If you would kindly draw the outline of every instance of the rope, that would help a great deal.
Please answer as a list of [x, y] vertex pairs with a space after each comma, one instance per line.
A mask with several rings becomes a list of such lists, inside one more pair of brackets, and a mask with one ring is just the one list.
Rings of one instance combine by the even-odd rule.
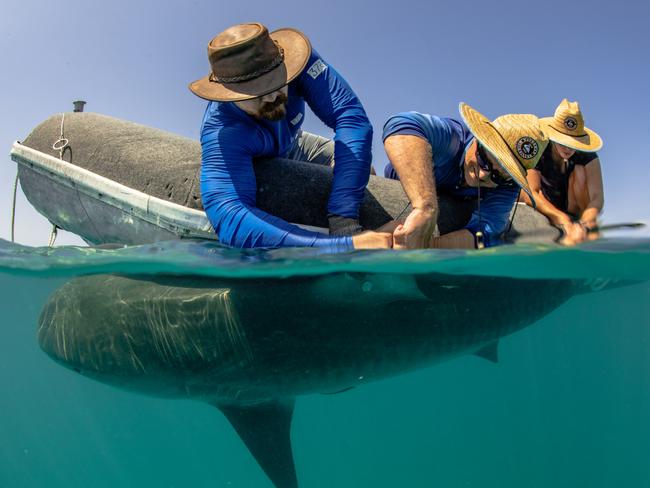
[[508, 228], [505, 233], [504, 235], [505, 235], [509, 234], [511, 230], [519, 203], [519, 199], [518, 198], [516, 202], [515, 200], [514, 210], [512, 213], [509, 224]]
[[13, 191], [13, 200], [11, 218], [11, 242], [15, 242], [15, 224], [16, 206], [17, 190], [19, 177], [18, 179], [18, 171], [16, 174]]
[[56, 224], [53, 224], [53, 227], [50, 236], [48, 247], [53, 247], [57, 237], [58, 233], [58, 228]]
[[[65, 113], [62, 113], [61, 123], [60, 130], [60, 135], [58, 139], [53, 143], [52, 148], [54, 150], [59, 150], [59, 159], [63, 160], [63, 154], [65, 149], [69, 144], [69, 140], [64, 137], [64, 129]], [[53, 225], [49, 240], [48, 247], [53, 247], [55, 242], [58, 235], [58, 226], [54, 223]]]
[[[478, 223], [480, 229], [481, 223], [481, 189], [480, 170], [475, 166], [475, 176], [477, 179], [477, 203]], [[483, 234], [480, 230], [475, 233], [475, 243], [476, 249], [484, 249], [485, 245], [484, 246]]]
[[64, 137], [64, 127], [65, 113], [62, 113], [61, 126], [59, 139], [58, 139], [53, 143], [52, 148], [59, 151], [59, 159], [63, 160], [63, 153], [65, 149], [69, 144], [68, 139]]

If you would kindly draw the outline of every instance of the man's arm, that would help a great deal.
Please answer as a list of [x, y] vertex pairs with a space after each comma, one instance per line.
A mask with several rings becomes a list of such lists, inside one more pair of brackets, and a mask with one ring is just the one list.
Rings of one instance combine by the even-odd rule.
[[323, 60], [315, 50], [312, 54], [306, 68], [297, 79], [297, 85], [300, 93], [315, 114], [329, 127], [335, 131], [334, 140], [335, 144], [334, 157], [335, 162], [333, 182], [328, 204], [328, 214], [348, 219], [358, 221], [359, 209], [369, 177], [371, 161], [372, 127], [358, 97], [340, 74]]
[[[560, 228], [564, 234], [560, 242], [565, 245], [573, 245], [583, 241], [586, 237], [585, 229], [579, 224], [573, 222], [570, 216], [553, 205], [543, 194], [541, 180], [541, 174], [538, 170], [532, 169], [527, 172], [527, 180], [536, 203], [536, 210], [548, 218], [550, 223]], [[525, 200], [529, 200], [526, 195]], [[523, 191], [520, 194], [525, 195]]]
[[462, 229], [440, 236], [431, 238], [429, 247], [434, 248], [454, 248], [474, 249], [476, 248], [474, 235], [466, 229]]
[[[256, 180], [252, 165], [254, 133], [242, 138], [242, 128], [236, 126], [204, 130], [201, 139], [202, 149], [201, 192], [205, 210], [222, 243], [240, 248], [302, 246], [326, 248], [329, 252], [340, 252], [353, 249], [355, 243], [351, 237], [331, 237], [299, 228], [265, 212], [256, 207]], [[390, 247], [390, 236], [366, 236], [357, 242], [359, 247]]]
[[434, 181], [432, 148], [428, 141], [418, 136], [397, 134], [387, 137], [384, 142], [384, 147], [390, 161], [397, 173], [403, 187], [413, 206], [413, 210], [408, 216], [404, 223], [396, 228], [394, 234], [394, 248], [399, 249], [411, 249], [427, 247], [435, 227], [438, 213], [436, 190]]
[[604, 196], [602, 176], [600, 161], [596, 158], [590, 162], [585, 167], [587, 189], [589, 193], [589, 202], [586, 208], [582, 213], [579, 220], [588, 228], [597, 227], [597, 218], [601, 211], [604, 205]]

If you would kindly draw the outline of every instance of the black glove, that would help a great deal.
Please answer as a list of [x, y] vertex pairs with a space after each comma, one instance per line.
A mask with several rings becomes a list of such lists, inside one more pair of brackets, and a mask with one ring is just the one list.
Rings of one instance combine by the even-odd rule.
[[358, 219], [349, 218], [336, 215], [332, 215], [328, 217], [329, 223], [329, 234], [332, 236], [347, 236], [356, 234], [363, 231], [363, 229], [360, 225]]

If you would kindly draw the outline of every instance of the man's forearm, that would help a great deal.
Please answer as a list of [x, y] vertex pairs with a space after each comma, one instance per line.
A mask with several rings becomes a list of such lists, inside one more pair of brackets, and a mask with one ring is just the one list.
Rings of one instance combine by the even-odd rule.
[[432, 150], [428, 142], [423, 138], [412, 135], [395, 135], [387, 138], [384, 143], [387, 155], [398, 175], [401, 183], [414, 208], [425, 210], [433, 210], [437, 215], [437, 201], [433, 170]]
[[463, 229], [440, 236], [431, 238], [430, 245], [431, 248], [456, 248], [475, 249], [475, 239], [471, 232], [466, 229]]

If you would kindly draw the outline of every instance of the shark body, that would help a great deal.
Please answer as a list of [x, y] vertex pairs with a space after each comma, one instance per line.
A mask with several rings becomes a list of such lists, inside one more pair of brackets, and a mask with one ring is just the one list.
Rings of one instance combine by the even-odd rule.
[[296, 396], [317, 393], [333, 393], [444, 361], [463, 354], [477, 354], [496, 362], [498, 339], [536, 322], [574, 295], [589, 290], [585, 283], [569, 280], [537, 280], [434, 274], [416, 276], [344, 273], [316, 277], [264, 280], [219, 280], [196, 277], [158, 277], [98, 275], [73, 279], [53, 294], [41, 313], [38, 338], [41, 348], [56, 361], [81, 374], [118, 387], [167, 398], [189, 398], [209, 403], [221, 409], [273, 483], [280, 488], [298, 487], [290, 440], [290, 426]]

